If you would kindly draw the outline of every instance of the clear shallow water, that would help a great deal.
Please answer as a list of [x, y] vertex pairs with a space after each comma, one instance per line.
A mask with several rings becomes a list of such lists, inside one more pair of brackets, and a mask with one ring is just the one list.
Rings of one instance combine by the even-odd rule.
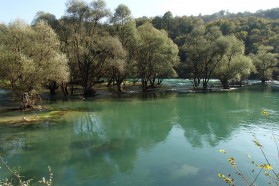
[[[227, 160], [229, 156], [234, 156], [239, 167], [246, 173], [245, 169], [251, 164], [247, 157], [249, 153], [258, 164], [265, 163], [260, 151], [253, 143], [253, 133], [260, 140], [268, 157], [273, 164], [275, 170], [279, 170], [276, 146], [271, 139], [273, 134], [279, 138], [279, 127], [278, 123], [279, 115], [279, 89], [270, 87], [260, 88], [255, 86], [238, 91], [226, 93], [194, 94], [169, 94], [157, 96], [149, 95], [144, 98], [140, 97], [120, 99], [106, 99], [57, 103], [51, 105], [52, 107], [75, 110], [68, 113], [55, 122], [47, 122], [37, 125], [17, 127], [0, 126], [0, 152], [10, 166], [21, 166], [22, 175], [38, 177], [47, 176], [47, 166], [50, 165], [53, 171], [55, 185], [175, 185], [189, 185], [193, 186], [210, 185], [227, 185], [216, 174], [221, 173], [226, 174], [235, 172], [230, 166]], [[266, 185], [267, 181], [263, 175], [258, 180], [258, 185]], [[0, 171], [0, 177], [7, 177], [8, 175], [2, 167]], [[270, 114], [268, 117], [261, 115], [261, 110], [268, 110]], [[218, 151], [223, 148], [229, 154], [225, 156]]]

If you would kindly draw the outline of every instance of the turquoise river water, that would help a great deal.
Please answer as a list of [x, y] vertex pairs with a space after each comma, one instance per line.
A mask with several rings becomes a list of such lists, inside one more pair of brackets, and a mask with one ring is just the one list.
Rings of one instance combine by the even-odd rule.
[[[208, 93], [193, 93], [181, 94], [173, 93], [156, 95], [150, 94], [144, 97], [140, 95], [123, 98], [95, 99], [84, 101], [74, 101], [51, 103], [52, 108], [72, 110], [56, 120], [32, 125], [16, 126], [0, 125], [0, 152], [5, 161], [12, 167], [20, 167], [21, 174], [29, 178], [40, 178], [48, 175], [48, 165], [52, 168], [54, 176], [54, 185], [79, 185], [148, 186], [180, 186], [184, 185], [193, 186], [213, 185], [218, 186], [227, 185], [224, 181], [218, 177], [218, 173], [229, 174], [236, 179], [237, 185], [243, 185], [240, 177], [235, 175], [235, 170], [228, 161], [229, 157], [233, 156], [238, 167], [249, 180], [256, 176], [260, 169], [251, 163], [248, 153], [257, 164], [266, 164], [265, 159], [259, 148], [253, 142], [255, 136], [264, 147], [263, 149], [273, 167], [274, 171], [279, 171], [278, 152], [273, 138], [279, 138], [279, 88], [268, 86], [252, 86], [230, 92]], [[262, 173], [257, 180], [257, 185], [266, 185], [271, 181]], [[0, 178], [9, 177], [10, 175], [2, 164], [0, 168]], [[264, 109], [270, 114], [261, 114]], [[226, 150], [226, 154], [221, 153], [220, 150]]]

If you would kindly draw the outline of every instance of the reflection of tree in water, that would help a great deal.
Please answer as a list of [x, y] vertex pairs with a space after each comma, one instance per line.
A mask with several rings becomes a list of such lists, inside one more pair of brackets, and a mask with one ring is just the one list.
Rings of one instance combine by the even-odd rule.
[[134, 163], [137, 157], [137, 152], [139, 148], [147, 149], [151, 148], [158, 143], [166, 139], [167, 136], [172, 127], [171, 121], [173, 106], [168, 104], [154, 101], [136, 102], [113, 102], [108, 109], [104, 103], [105, 110], [102, 112], [84, 112], [79, 114], [73, 122], [73, 134], [70, 146], [72, 152], [71, 159], [68, 161], [73, 162], [71, 167], [79, 176], [79, 178], [89, 178], [93, 176], [97, 178], [110, 178], [118, 172], [127, 173], [131, 172], [133, 169]]
[[84, 107], [78, 103], [82, 111], [70, 112], [63, 120], [54, 125], [48, 124], [43, 124], [39, 126], [27, 128], [23, 130], [12, 128], [13, 132], [7, 131], [7, 135], [1, 131], [0, 142], [6, 146], [0, 146], [0, 150], [5, 152], [4, 156], [9, 157], [13, 165], [20, 165], [26, 174], [33, 174], [38, 177], [47, 174], [47, 166], [50, 165], [55, 172], [56, 180], [95, 180], [95, 178], [103, 179], [112, 178], [115, 174], [122, 173], [130, 173], [133, 169], [139, 149], [144, 150], [149, 150], [166, 139], [174, 124], [179, 125], [184, 129], [186, 139], [194, 147], [202, 147], [205, 145], [216, 146], [221, 141], [230, 137], [235, 130], [240, 127], [242, 121], [254, 121], [258, 118], [253, 118], [255, 115], [251, 103], [259, 104], [259, 100], [256, 100], [247, 94], [236, 93], [222, 93], [186, 95], [182, 97], [156, 100], [152, 98], [144, 101], [132, 99], [127, 101], [123, 100], [121, 101], [85, 103]]
[[[1, 133], [0, 138], [0, 144], [3, 144], [1, 145], [0, 146], [0, 153], [3, 157], [3, 153], [7, 159], [14, 156], [14, 154], [18, 151], [16, 150], [21, 150], [25, 148], [29, 148], [25, 145], [24, 135], [21, 133], [16, 132], [16, 129], [11, 128], [3, 126], [0, 126]], [[4, 144], [6, 145], [3, 145]]]
[[[63, 135], [59, 135], [51, 132], [53, 129], [50, 123], [44, 123], [40, 125], [37, 124], [25, 126], [11, 127], [2, 127], [6, 130], [1, 130], [0, 136], [1, 148], [3, 149], [2, 156], [7, 162], [10, 167], [20, 168], [20, 174], [26, 177], [23, 179], [29, 179], [31, 178], [35, 181], [41, 179], [42, 176], [48, 176], [48, 164], [54, 169], [60, 166], [67, 159], [68, 149], [64, 144], [67, 143], [67, 132], [63, 131]], [[61, 168], [58, 168], [56, 172], [58, 176]], [[5, 172], [5, 169], [1, 169], [1, 173]]]
[[250, 103], [250, 99], [248, 94], [234, 93], [216, 93], [212, 94], [199, 94], [195, 95], [189, 99], [184, 99], [180, 100], [182, 103], [177, 104], [177, 111], [179, 116], [178, 123], [184, 128], [185, 132], [185, 136], [190, 143], [191, 143], [193, 147], [202, 147], [207, 144], [214, 147], [220, 142], [232, 135], [233, 131], [238, 128], [243, 121], [248, 121], [253, 119], [253, 113]]

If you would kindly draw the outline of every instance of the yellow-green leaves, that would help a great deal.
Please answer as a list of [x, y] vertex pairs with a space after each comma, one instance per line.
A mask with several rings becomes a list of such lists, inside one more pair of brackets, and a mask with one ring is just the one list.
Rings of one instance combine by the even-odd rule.
[[234, 185], [234, 179], [227, 177], [224, 175], [219, 173], [218, 176], [219, 177], [223, 179], [224, 181], [230, 185]]
[[29, 93], [38, 91], [43, 88], [49, 81], [53, 80], [59, 83], [68, 80], [69, 72], [68, 59], [67, 61], [66, 55], [61, 52], [59, 37], [56, 34], [48, 24], [44, 22], [40, 22], [33, 26], [31, 26], [21, 21], [15, 21], [4, 27], [5, 32], [0, 30], [0, 62], [1, 60], [0, 69], [0, 79], [7, 81], [10, 81], [8, 85], [16, 95], [20, 95], [25, 92]]
[[255, 145], [261, 148], [263, 147], [259, 142], [258, 140], [255, 140], [253, 141]]
[[273, 169], [271, 165], [267, 164], [259, 165], [258, 163], [256, 166], [260, 168], [262, 168], [268, 170], [272, 170]]
[[274, 48], [272, 46], [268, 46], [262, 45], [258, 47], [258, 51], [255, 55], [251, 55], [254, 64], [257, 70], [257, 72], [261, 79], [263, 83], [267, 80], [270, 79], [271, 79], [273, 73], [276, 69], [275, 67], [277, 66], [279, 62], [278, 59], [278, 53], [273, 53]]
[[235, 161], [233, 157], [230, 157], [228, 160], [230, 164], [234, 167], [236, 165]]
[[264, 111], [261, 111], [261, 114], [265, 116], [268, 116], [269, 114], [270, 113], [266, 110], [262, 110]]
[[226, 151], [221, 149], [221, 150], [218, 151], [222, 153], [225, 154], [226, 154]]
[[[270, 180], [270, 184], [274, 183], [274, 185], [279, 185], [279, 175], [273, 168], [269, 160], [264, 151], [263, 146], [256, 137], [257, 136], [253, 135], [254, 139], [253, 141], [256, 146], [260, 149], [265, 160], [265, 163], [257, 164], [255, 162], [249, 154], [247, 155], [249, 160], [251, 161], [251, 168], [250, 166], [246, 166], [245, 168], [246, 172], [243, 171], [243, 165], [241, 162], [236, 165], [236, 162], [234, 158], [235, 157], [229, 156], [228, 161], [232, 167], [236, 170], [235, 174], [238, 178], [239, 176], [243, 182], [250, 186], [255, 185], [256, 185], [256, 182], [261, 174], [262, 173], [264, 172], [264, 175]], [[234, 180], [235, 179], [231, 178], [231, 174], [228, 174], [228, 176], [224, 176], [223, 174], [218, 174], [218, 177], [222, 178], [227, 184], [231, 185], [235, 185]], [[218, 151], [226, 155], [227, 153], [224, 149]], [[268, 115], [268, 111], [262, 111], [262, 114], [267, 115]]]

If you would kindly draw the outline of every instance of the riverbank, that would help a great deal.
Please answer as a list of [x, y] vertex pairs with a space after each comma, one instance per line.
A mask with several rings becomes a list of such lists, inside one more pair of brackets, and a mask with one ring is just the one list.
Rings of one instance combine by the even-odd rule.
[[76, 87], [73, 95], [64, 96], [58, 89], [56, 96], [51, 96], [47, 90], [42, 91], [41, 96], [43, 99], [43, 105], [40, 105], [40, 109], [34, 109], [23, 111], [18, 109], [20, 104], [19, 102], [11, 99], [11, 93], [8, 91], [1, 90], [0, 101], [0, 124], [16, 125], [20, 124], [24, 125], [29, 124], [34, 124], [42, 122], [54, 120], [58, 118], [65, 113], [69, 112], [69, 108], [52, 108], [50, 104], [58, 102], [80, 101], [104, 99], [117, 99], [134, 98], [136, 97], [142, 99], [165, 97], [172, 94], [186, 94], [205, 93], [228, 92], [235, 91], [242, 87], [239, 86], [228, 89], [223, 89], [220, 85], [218, 81], [214, 80], [210, 82], [211, 88], [205, 90], [201, 89], [197, 89], [193, 90], [191, 84], [188, 80], [178, 79], [171, 79], [163, 81], [163, 84], [157, 87], [152, 91], [143, 93], [140, 85], [135, 85], [131, 83], [126, 83], [122, 88], [126, 91], [118, 94], [116, 86], [107, 87], [105, 84], [100, 84], [95, 87], [96, 95], [92, 97], [85, 98], [82, 94], [82, 90], [80, 87]]

